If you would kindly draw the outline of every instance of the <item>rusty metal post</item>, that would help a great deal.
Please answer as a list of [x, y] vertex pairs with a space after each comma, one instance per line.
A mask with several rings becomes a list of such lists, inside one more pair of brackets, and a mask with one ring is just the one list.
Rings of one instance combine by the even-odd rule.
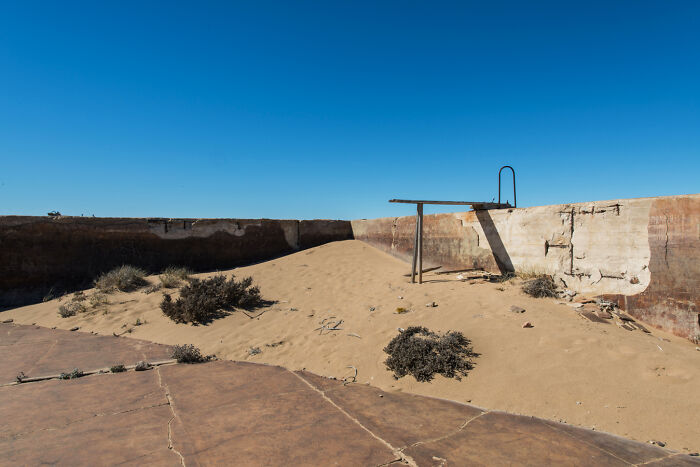
[[411, 279], [411, 283], [415, 283], [415, 276], [417, 260], [418, 249], [419, 239], [419, 217], [420, 209], [417, 204], [417, 210], [415, 232], [414, 246], [413, 253], [412, 266]]
[[419, 202], [418, 207], [418, 226], [419, 230], [418, 237], [418, 270], [419, 284], [422, 284], [422, 275], [423, 269], [422, 265], [423, 255], [423, 209], [423, 204]]

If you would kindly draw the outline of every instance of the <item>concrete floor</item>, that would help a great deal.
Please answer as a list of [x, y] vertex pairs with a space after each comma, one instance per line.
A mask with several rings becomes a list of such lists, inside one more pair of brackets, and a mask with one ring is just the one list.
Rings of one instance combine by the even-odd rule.
[[0, 323], [0, 439], [0, 465], [35, 464], [85, 465], [138, 464], [161, 465], [384, 465], [394, 463], [416, 465], [700, 465], [700, 459], [599, 432], [581, 429], [540, 419], [489, 411], [453, 402], [400, 393], [384, 392], [370, 386], [344, 383], [305, 372], [293, 372], [279, 367], [224, 361], [196, 365], [164, 364], [147, 371], [91, 375], [72, 380], [53, 379], [15, 384], [15, 375], [22, 371], [30, 378], [72, 371], [76, 367], [86, 372], [121, 363], [129, 366], [139, 360], [162, 361], [170, 357], [169, 347], [136, 340]]

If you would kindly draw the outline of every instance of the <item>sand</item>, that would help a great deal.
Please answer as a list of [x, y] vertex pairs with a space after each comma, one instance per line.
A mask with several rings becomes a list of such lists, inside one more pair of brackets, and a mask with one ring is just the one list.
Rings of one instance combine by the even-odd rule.
[[[700, 452], [700, 353], [691, 342], [652, 328], [652, 334], [625, 330], [613, 324], [596, 324], [583, 319], [570, 306], [555, 299], [535, 299], [522, 294], [518, 278], [503, 284], [480, 281], [458, 281], [455, 275], [424, 274], [425, 284], [410, 284], [407, 264], [358, 241], [347, 241], [328, 244], [263, 263], [223, 272], [241, 277], [250, 274], [266, 299], [278, 301], [253, 319], [237, 311], [204, 327], [174, 323], [163, 315], [159, 307], [163, 292], [147, 294], [142, 291], [108, 294], [110, 304], [71, 318], [59, 318], [57, 311], [71, 296], [0, 313], [0, 319], [12, 318], [18, 323], [70, 329], [78, 325], [81, 331], [110, 335], [115, 333], [165, 344], [191, 343], [219, 358], [273, 364], [339, 378], [353, 376], [357, 367], [357, 381], [382, 388], [454, 400], [490, 409], [536, 416], [621, 435], [639, 441], [660, 440], [679, 452]], [[474, 350], [481, 354], [474, 369], [460, 381], [437, 376], [432, 382], [419, 383], [409, 376], [396, 381], [383, 364], [386, 355], [382, 350], [401, 328], [422, 325], [434, 331], [459, 330], [472, 341]], [[320, 320], [332, 317], [343, 320], [342, 330], [319, 335]], [[512, 304], [528, 311], [519, 314], [508, 311]], [[410, 308], [408, 313], [396, 314], [396, 307]], [[250, 347], [259, 347], [262, 353], [250, 355]], [[522, 328], [524, 321], [530, 321], [535, 327]], [[424, 306], [434, 300], [438, 307]], [[137, 319], [146, 324], [134, 326]], [[149, 280], [158, 283], [156, 275]]]

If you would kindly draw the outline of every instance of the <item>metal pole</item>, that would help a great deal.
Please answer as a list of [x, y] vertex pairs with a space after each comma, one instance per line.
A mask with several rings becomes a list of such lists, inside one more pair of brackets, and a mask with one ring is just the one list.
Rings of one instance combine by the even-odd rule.
[[423, 242], [423, 205], [421, 202], [418, 206], [419, 229], [418, 242], [418, 268], [419, 284], [422, 284], [422, 273], [423, 269], [422, 264], [423, 254], [422, 256]]
[[[416, 223], [415, 232], [414, 248], [413, 253], [412, 268], [411, 279], [411, 283], [415, 283], [415, 277], [417, 258], [418, 251], [419, 233], [419, 221], [420, 207], [417, 207]], [[421, 205], [416, 205], [419, 206]]]

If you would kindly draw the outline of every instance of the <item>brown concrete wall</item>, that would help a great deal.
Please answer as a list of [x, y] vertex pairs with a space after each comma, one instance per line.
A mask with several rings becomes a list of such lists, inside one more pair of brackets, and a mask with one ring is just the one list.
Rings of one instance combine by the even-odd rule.
[[[551, 274], [563, 286], [582, 293], [613, 298], [633, 316], [652, 325], [693, 340], [700, 340], [700, 195], [606, 201], [502, 210], [477, 211], [424, 216], [424, 267], [441, 266], [445, 268], [480, 268], [494, 272], [523, 271]], [[352, 221], [353, 236], [410, 263], [412, 256], [415, 216]]]
[[331, 220], [205, 219], [173, 219], [109, 218], [2, 216], [0, 220], [0, 306], [21, 303], [42, 298], [51, 287], [61, 290], [89, 284], [98, 274], [122, 264], [134, 264], [155, 273], [170, 265], [187, 266], [197, 271], [222, 269], [279, 256], [332, 241], [352, 238], [350, 222]]

